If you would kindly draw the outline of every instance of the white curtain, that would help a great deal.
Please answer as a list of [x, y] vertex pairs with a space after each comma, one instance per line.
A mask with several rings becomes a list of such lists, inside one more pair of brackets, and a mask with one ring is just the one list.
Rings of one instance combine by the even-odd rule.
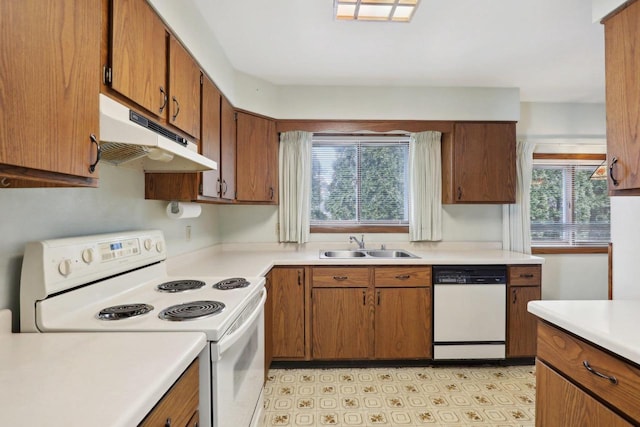
[[311, 179], [311, 150], [313, 133], [300, 131], [283, 132], [280, 139], [279, 152], [279, 238], [280, 242], [291, 242], [304, 243], [309, 240], [309, 234]]
[[441, 133], [433, 131], [414, 133], [410, 135], [409, 150], [409, 193], [411, 210], [409, 220], [409, 233], [410, 241], [438, 241], [442, 239], [442, 207], [441, 194], [442, 188], [441, 165]]
[[516, 146], [516, 203], [503, 205], [503, 249], [530, 254], [531, 250], [530, 219], [530, 189], [532, 178], [534, 143], [526, 141], [517, 141]]

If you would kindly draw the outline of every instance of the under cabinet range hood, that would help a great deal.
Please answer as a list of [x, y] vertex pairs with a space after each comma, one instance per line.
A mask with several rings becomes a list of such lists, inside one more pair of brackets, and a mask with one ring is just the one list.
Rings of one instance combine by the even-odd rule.
[[145, 172], [197, 172], [217, 169], [217, 163], [198, 153], [196, 144], [146, 118], [107, 96], [100, 94], [100, 140], [101, 160], [117, 165], [123, 165], [139, 159]]

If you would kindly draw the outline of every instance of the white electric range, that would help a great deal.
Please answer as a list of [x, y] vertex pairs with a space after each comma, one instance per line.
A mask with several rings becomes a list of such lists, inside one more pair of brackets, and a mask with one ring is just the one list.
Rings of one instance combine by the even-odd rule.
[[158, 229], [76, 237], [27, 243], [21, 277], [20, 302], [21, 332], [96, 331], [198, 331], [206, 333], [208, 344], [200, 355], [200, 425], [208, 427], [246, 427], [260, 425], [262, 414], [262, 391], [264, 376], [264, 304], [266, 297], [263, 277], [236, 277], [168, 276], [166, 269], [166, 248], [163, 234]]

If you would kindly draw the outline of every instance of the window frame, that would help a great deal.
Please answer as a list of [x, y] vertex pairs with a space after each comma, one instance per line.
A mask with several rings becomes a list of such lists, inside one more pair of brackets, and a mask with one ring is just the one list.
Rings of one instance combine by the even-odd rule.
[[[409, 234], [409, 225], [404, 223], [400, 224], [355, 224], [351, 223], [341, 224], [336, 223], [326, 224], [313, 224], [310, 219], [310, 233], [388, 233]], [[359, 139], [364, 140], [361, 142], [374, 142], [377, 140], [384, 143], [383, 139], [387, 139], [406, 140], [407, 144], [410, 136], [404, 133], [388, 133], [382, 134], [378, 133], [366, 134], [341, 134], [319, 133], [314, 134], [312, 144], [315, 144], [316, 139], [327, 141], [335, 140], [336, 142], [341, 139], [351, 139], [354, 141], [346, 141], [347, 143], [351, 142], [355, 143]], [[407, 192], [408, 190], [408, 174], [406, 174], [406, 178]], [[410, 214], [410, 208], [407, 208], [407, 219]]]
[[[550, 245], [534, 245], [532, 240], [531, 247], [531, 253], [535, 255], [547, 254], [607, 254], [609, 250], [607, 245], [594, 245], [572, 246]], [[569, 161], [574, 160], [595, 161], [606, 162], [606, 154], [594, 153], [534, 153], [533, 158], [534, 162], [537, 160], [549, 160], [560, 161], [565, 160]]]

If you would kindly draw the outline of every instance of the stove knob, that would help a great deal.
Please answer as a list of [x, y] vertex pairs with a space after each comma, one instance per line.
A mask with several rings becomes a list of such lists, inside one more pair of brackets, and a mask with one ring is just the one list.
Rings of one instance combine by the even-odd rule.
[[82, 258], [83, 260], [86, 264], [90, 264], [94, 259], [94, 253], [93, 249], [89, 249], [91, 248], [83, 250], [82, 254]]
[[66, 277], [67, 276], [71, 273], [71, 260], [69, 259], [64, 259], [59, 263], [58, 268], [58, 270], [60, 274]]
[[145, 239], [144, 244], [144, 246], [147, 251], [151, 250], [152, 246], [152, 242], [153, 243], [151, 239]]
[[164, 250], [164, 246], [162, 241], [160, 241], [156, 243], [156, 250], [159, 254], [160, 253]]

